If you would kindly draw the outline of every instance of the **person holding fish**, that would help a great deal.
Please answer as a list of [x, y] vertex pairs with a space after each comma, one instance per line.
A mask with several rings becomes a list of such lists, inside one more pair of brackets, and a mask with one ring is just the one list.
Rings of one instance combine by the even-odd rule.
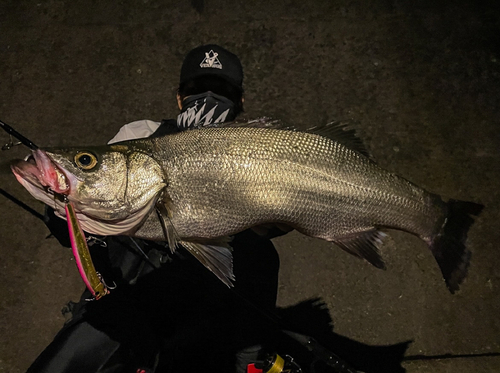
[[[188, 371], [213, 371], [209, 364], [215, 364], [213, 353], [218, 350], [217, 370], [230, 371], [245, 372], [247, 365], [262, 357], [258, 326], [252, 325], [252, 307], [271, 309], [275, 308], [278, 281], [279, 257], [270, 239], [285, 232], [275, 227], [261, 227], [236, 234], [232, 239], [234, 275], [237, 279], [234, 291], [223, 285], [181, 247], [172, 255], [167, 244], [118, 236], [110, 237], [88, 236], [90, 249], [95, 266], [108, 284], [116, 283], [116, 287], [111, 294], [96, 302], [86, 302], [91, 297], [88, 291], [83, 294], [80, 303], [71, 304], [73, 317], [32, 365], [27, 372], [112, 372], [125, 371], [150, 372], [177, 369], [187, 363], [183, 359], [190, 357]], [[243, 110], [243, 69], [238, 57], [224, 48], [214, 44], [197, 47], [188, 53], [182, 65], [177, 100], [180, 112], [176, 119], [160, 121], [141, 120], [124, 125], [109, 143], [167, 134], [202, 127], [213, 127], [235, 119]], [[45, 220], [50, 230], [64, 246], [70, 246], [65, 222], [54, 215], [54, 211], [48, 207]], [[97, 349], [102, 352], [100, 359], [93, 353]], [[164, 356], [175, 352], [175, 356]], [[194, 336], [198, 341], [193, 343]]]
[[[194, 356], [184, 356], [190, 371], [215, 371], [204, 366], [222, 351], [231, 353], [216, 361], [228, 362], [259, 342], [261, 323], [251, 323], [249, 304], [260, 301], [262, 307], [275, 305], [278, 264], [271, 241], [254, 233], [265, 224], [284, 224], [308, 236], [326, 240], [381, 269], [386, 268], [380, 249], [388, 228], [412, 233], [427, 244], [451, 293], [458, 291], [467, 274], [471, 257], [467, 242], [467, 232], [484, 206], [479, 203], [442, 198], [379, 166], [372, 160], [352, 128], [344, 122], [335, 122], [301, 131], [277, 126], [268, 120], [227, 124], [242, 108], [242, 70], [238, 58], [212, 44], [189, 53], [182, 69], [178, 97], [181, 113], [175, 121], [133, 123], [122, 129], [111, 145], [52, 149], [32, 149], [32, 159], [12, 161], [11, 168], [18, 181], [36, 198], [54, 207], [59, 217], [69, 210], [70, 221], [78, 221], [86, 232], [97, 235], [119, 236], [96, 245], [95, 257], [102, 254], [100, 270], [104, 282], [116, 281], [119, 287], [100, 301], [82, 305], [85, 312], [80, 321], [74, 317], [74, 327], [55, 340], [62, 344], [86, 325], [102, 343], [86, 346], [112, 352], [113, 361], [141, 362], [151, 369], [166, 361], [161, 350], [194, 351], [199, 358], [206, 348], [208, 355], [196, 369]], [[173, 261], [164, 244], [147, 241], [168, 241], [168, 247], [176, 252]], [[210, 281], [217, 278], [229, 287], [225, 289]], [[254, 251], [243, 259], [238, 259], [247, 247]], [[229, 293], [236, 273], [236, 290]], [[132, 261], [123, 251], [130, 246]], [[219, 90], [228, 85], [233, 87], [237, 89]], [[138, 136], [150, 137], [125, 141]], [[167, 355], [174, 360], [179, 354]], [[63, 348], [52, 348], [58, 354]]]

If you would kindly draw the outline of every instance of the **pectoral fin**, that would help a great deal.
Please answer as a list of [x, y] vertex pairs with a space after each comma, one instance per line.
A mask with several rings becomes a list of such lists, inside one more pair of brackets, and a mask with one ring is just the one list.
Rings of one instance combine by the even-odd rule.
[[179, 244], [185, 248], [208, 269], [212, 272], [225, 284], [229, 287], [233, 287], [232, 281], [234, 280], [232, 257], [231, 249], [228, 243], [230, 239], [222, 238], [218, 240], [201, 243], [190, 241], [183, 241], [178, 234], [172, 222], [169, 210], [166, 206], [165, 201], [160, 201], [157, 205], [156, 211], [161, 222], [163, 232], [172, 253], [176, 250]]
[[170, 213], [166, 206], [164, 201], [160, 200], [156, 205], [156, 211], [158, 216], [160, 220], [163, 231], [164, 236], [168, 243], [168, 245], [172, 253], [176, 251], [180, 240], [181, 240], [175, 229], [174, 225], [172, 224], [171, 219]]
[[351, 235], [335, 239], [333, 242], [349, 253], [366, 260], [376, 267], [382, 269], [386, 269], [385, 264], [380, 254], [379, 248], [382, 243], [382, 241], [386, 234], [376, 229], [355, 233]]

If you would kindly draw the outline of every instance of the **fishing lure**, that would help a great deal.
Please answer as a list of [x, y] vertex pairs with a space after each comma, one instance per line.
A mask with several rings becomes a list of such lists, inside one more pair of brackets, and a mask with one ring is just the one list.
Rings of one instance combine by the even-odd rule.
[[[73, 207], [68, 201], [65, 206], [70, 239], [73, 253], [75, 258], [78, 269], [83, 280], [93, 297], [91, 300], [97, 300], [108, 294], [111, 287], [107, 286], [102, 277], [96, 270], [93, 264], [90, 252], [87, 243], [86, 238], [81, 228]], [[9, 135], [10, 142], [1, 147], [2, 150], [8, 150], [14, 146], [22, 144], [33, 150], [39, 149], [33, 142], [18, 132], [11, 126], [0, 120], [0, 128], [4, 129]], [[12, 137], [18, 138], [19, 142], [14, 143]]]
[[93, 297], [91, 300], [98, 300], [109, 293], [110, 287], [106, 285], [101, 275], [96, 270], [93, 264], [91, 256], [84, 233], [81, 228], [72, 204], [68, 201], [65, 206], [70, 239], [73, 252], [79, 272], [83, 280]]

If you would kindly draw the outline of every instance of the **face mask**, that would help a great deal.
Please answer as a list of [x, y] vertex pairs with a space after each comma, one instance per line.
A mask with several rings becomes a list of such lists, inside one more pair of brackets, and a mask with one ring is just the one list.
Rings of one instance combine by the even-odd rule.
[[234, 120], [235, 119], [234, 110], [234, 105], [232, 101], [224, 97], [208, 91], [204, 93], [187, 97], [183, 102], [183, 107], [181, 112], [177, 118], [177, 125], [179, 129], [184, 129], [204, 127], [216, 127], [218, 123], [221, 123]]

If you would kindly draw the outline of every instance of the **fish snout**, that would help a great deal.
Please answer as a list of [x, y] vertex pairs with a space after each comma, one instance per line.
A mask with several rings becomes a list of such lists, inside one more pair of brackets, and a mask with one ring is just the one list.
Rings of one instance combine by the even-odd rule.
[[[59, 168], [43, 150], [38, 149], [33, 151], [32, 155], [38, 172], [37, 177], [41, 184], [50, 188], [54, 193], [63, 194], [68, 194], [70, 187], [68, 180], [61, 168]], [[31, 157], [28, 157], [28, 162], [31, 163]]]

